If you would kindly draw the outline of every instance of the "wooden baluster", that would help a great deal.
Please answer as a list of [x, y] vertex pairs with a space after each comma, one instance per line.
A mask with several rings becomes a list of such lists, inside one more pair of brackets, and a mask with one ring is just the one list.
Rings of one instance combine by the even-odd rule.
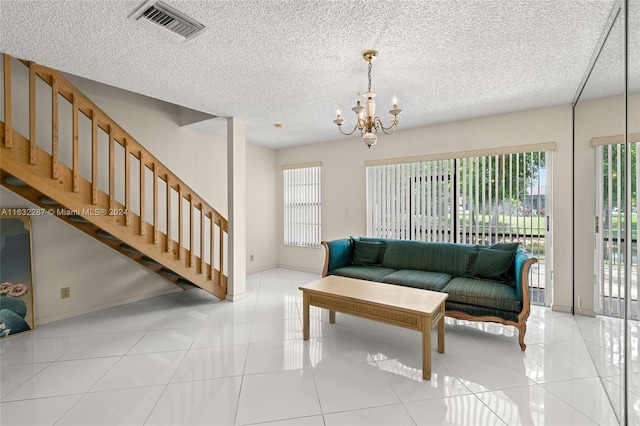
[[129, 141], [125, 138], [124, 137], [125, 159], [125, 219], [125, 225], [130, 225], [130, 171], [130, 146]]
[[97, 113], [94, 111], [92, 111], [92, 204], [97, 206], [98, 202], [98, 136]]
[[36, 66], [35, 62], [30, 62], [29, 65], [29, 135], [30, 141], [29, 162], [31, 165], [35, 165], [37, 160], [36, 129]]
[[145, 236], [145, 223], [146, 225], [145, 216], [145, 171], [146, 167], [144, 163], [144, 157], [143, 151], [139, 151], [139, 163], [140, 167], [139, 171], [140, 175], [139, 182], [140, 186], [139, 190], [140, 210], [140, 235]]
[[7, 54], [3, 54], [4, 70], [4, 106], [5, 122], [3, 139], [5, 148], [13, 148], [12, 133], [12, 98], [11, 75], [11, 56]]
[[73, 108], [72, 113], [72, 149], [73, 155], [72, 159], [73, 167], [72, 165], [73, 179], [73, 192], [79, 192], [79, 163], [78, 130], [78, 120], [79, 122], [78, 113], [78, 100], [75, 94], [72, 94], [72, 104]]
[[223, 222], [221, 218], [219, 221], [220, 230], [219, 237], [219, 264], [218, 279], [219, 285], [223, 284], [222, 278], [224, 255], [224, 242], [223, 244], [224, 233]]
[[178, 189], [178, 259], [181, 260], [183, 259], [183, 203], [182, 188], [180, 184], [177, 185]]
[[158, 244], [158, 182], [159, 178], [158, 171], [158, 165], [154, 161], [153, 166], [154, 177], [153, 188], [153, 244]]
[[194, 251], [194, 207], [193, 194], [189, 194], [189, 203], [190, 201], [189, 210], [189, 239], [190, 237], [189, 246], [189, 257], [187, 261], [187, 267], [193, 267]]
[[171, 225], [172, 221], [171, 214], [171, 207], [172, 189], [170, 181], [170, 177], [168, 172], [165, 177], [166, 185], [166, 252], [171, 252], [171, 241], [172, 243], [171, 234]]
[[114, 204], [115, 196], [115, 144], [113, 127], [109, 124], [109, 209], [115, 209], [115, 202]]
[[203, 273], [204, 255], [205, 244], [204, 225], [204, 216], [205, 218], [203, 204], [199, 202], [200, 214], [200, 253], [198, 265], [198, 273], [201, 274]]
[[213, 279], [214, 263], [215, 236], [215, 231], [214, 214], [215, 213], [211, 212], [210, 219], [210, 256], [209, 261], [210, 267], [208, 273], [208, 279], [211, 280]]
[[58, 144], [59, 146], [58, 137], [58, 127], [59, 115], [58, 111], [59, 91], [59, 86], [57, 80], [52, 78], [52, 174], [51, 179], [59, 179], [59, 172], [58, 161], [59, 153]]

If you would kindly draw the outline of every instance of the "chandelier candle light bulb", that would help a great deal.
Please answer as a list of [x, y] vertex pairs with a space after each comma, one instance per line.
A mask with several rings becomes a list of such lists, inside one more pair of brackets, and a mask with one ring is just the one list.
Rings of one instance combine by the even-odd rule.
[[344, 121], [345, 120], [341, 118], [341, 111], [339, 107], [337, 107], [336, 110], [336, 119], [334, 120], [334, 124], [335, 122], [339, 127]]
[[364, 106], [361, 105], [361, 101], [357, 99], [356, 106], [351, 109], [356, 114], [357, 120], [354, 129], [347, 133], [343, 131], [341, 127], [344, 121], [341, 116], [341, 112], [339, 108], [336, 109], [336, 118], [333, 122], [338, 126], [340, 132], [347, 136], [353, 134], [356, 130], [360, 131], [364, 142], [369, 148], [377, 142], [377, 133], [379, 130], [388, 135], [393, 134], [397, 128], [399, 121], [398, 116], [402, 111], [398, 106], [398, 98], [394, 95], [392, 101], [393, 108], [388, 111], [393, 117], [389, 126], [385, 128], [380, 117], [375, 116], [376, 105], [374, 98], [376, 95], [371, 89], [371, 79], [372, 61], [377, 58], [378, 52], [374, 50], [367, 50], [362, 55], [364, 59], [368, 62], [368, 91], [363, 95], [366, 99]]

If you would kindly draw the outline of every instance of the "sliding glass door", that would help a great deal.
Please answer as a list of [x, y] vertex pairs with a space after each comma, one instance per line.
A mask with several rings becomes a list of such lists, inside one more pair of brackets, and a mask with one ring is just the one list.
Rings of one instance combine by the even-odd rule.
[[488, 245], [500, 242], [519, 242], [540, 260], [532, 269], [531, 302], [547, 306], [550, 302], [549, 280], [551, 239], [551, 151], [542, 150], [470, 157], [420, 161], [367, 167], [367, 232], [369, 236], [385, 238]]

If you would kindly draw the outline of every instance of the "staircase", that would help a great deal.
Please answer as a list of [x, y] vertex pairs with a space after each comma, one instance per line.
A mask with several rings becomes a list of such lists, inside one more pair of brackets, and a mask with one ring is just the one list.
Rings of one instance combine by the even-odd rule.
[[[228, 237], [228, 221], [208, 204], [57, 71], [31, 62], [14, 60], [9, 55], [3, 54], [4, 93], [4, 121], [0, 121], [0, 177], [2, 185], [42, 208], [28, 213], [51, 214], [185, 289], [197, 286], [222, 299], [226, 297], [228, 265], [225, 256]], [[19, 91], [22, 87], [12, 87], [12, 69], [23, 65], [28, 68], [28, 93], [19, 94], [28, 100], [29, 135], [22, 135], [12, 127], [12, 89]], [[82, 115], [91, 121], [91, 146], [83, 146], [82, 151], [91, 155], [79, 155], [79, 122]], [[51, 120], [51, 139], [46, 141], [36, 141], [36, 120]], [[36, 100], [36, 82], [38, 78], [51, 88], [51, 97], [47, 100]], [[38, 102], [50, 102], [51, 117], [36, 117]], [[59, 159], [62, 143], [71, 145], [71, 161], [68, 165]], [[99, 140], [108, 141], [108, 158], [98, 150]], [[59, 129], [70, 129], [71, 141], [59, 139]], [[62, 121], [61, 108], [71, 111], [69, 122]], [[99, 165], [108, 169], [102, 172], [100, 181], [98, 170]], [[91, 178], [83, 177], [88, 169]], [[132, 205], [132, 193], [137, 201]]]

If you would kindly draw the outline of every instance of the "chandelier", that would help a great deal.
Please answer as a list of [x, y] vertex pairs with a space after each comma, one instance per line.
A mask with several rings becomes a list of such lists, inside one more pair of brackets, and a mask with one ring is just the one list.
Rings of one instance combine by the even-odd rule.
[[375, 50], [367, 50], [362, 55], [364, 60], [368, 62], [368, 90], [363, 96], [367, 99], [362, 107], [361, 101], [357, 100], [356, 106], [351, 109], [356, 113], [357, 121], [353, 129], [347, 133], [342, 130], [342, 125], [344, 120], [341, 116], [341, 111], [339, 107], [336, 110], [336, 118], [333, 122], [338, 126], [340, 132], [344, 135], [348, 136], [359, 130], [362, 135], [363, 141], [369, 148], [377, 143], [377, 133], [379, 130], [388, 135], [392, 135], [396, 130], [399, 122], [398, 115], [403, 111], [397, 106], [398, 101], [395, 95], [392, 101], [393, 107], [389, 112], [393, 117], [391, 124], [387, 127], [384, 126], [380, 117], [374, 115], [376, 106], [373, 98], [377, 95], [371, 89], [371, 77], [372, 63], [377, 57], [379, 53]]

